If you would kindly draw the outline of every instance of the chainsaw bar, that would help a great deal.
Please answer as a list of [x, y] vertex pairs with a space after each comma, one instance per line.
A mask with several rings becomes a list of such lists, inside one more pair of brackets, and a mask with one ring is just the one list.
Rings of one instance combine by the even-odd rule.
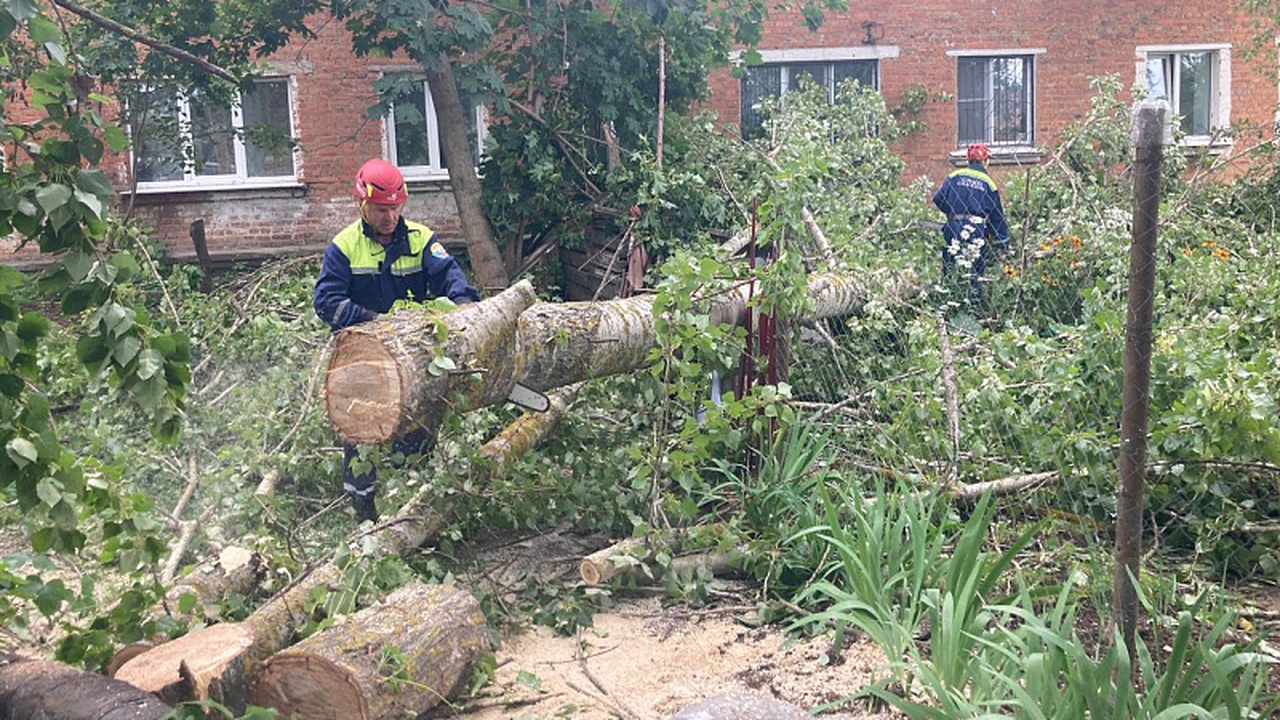
[[549, 399], [546, 395], [518, 383], [513, 387], [508, 396], [508, 401], [526, 409], [541, 412], [548, 411], [550, 404]]

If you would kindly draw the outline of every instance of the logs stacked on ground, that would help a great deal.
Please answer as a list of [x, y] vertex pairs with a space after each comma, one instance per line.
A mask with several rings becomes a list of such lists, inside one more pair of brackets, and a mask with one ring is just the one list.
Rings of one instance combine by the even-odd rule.
[[465, 685], [475, 664], [491, 650], [483, 616], [476, 598], [464, 591], [451, 587], [413, 582], [392, 593], [386, 600], [269, 658], [258, 673], [249, 696], [252, 704], [279, 709], [281, 717], [295, 716], [312, 720], [365, 720], [410, 717], [421, 713], [452, 696]]

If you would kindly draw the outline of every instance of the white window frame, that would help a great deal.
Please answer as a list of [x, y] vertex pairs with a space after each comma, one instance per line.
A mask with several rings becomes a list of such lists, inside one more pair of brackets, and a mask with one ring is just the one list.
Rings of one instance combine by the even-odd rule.
[[1187, 53], [1209, 52], [1214, 55], [1211, 73], [1212, 90], [1211, 95], [1210, 120], [1211, 132], [1207, 135], [1188, 135], [1180, 138], [1180, 145], [1189, 148], [1208, 148], [1212, 150], [1225, 150], [1233, 144], [1233, 140], [1221, 132], [1231, 126], [1231, 45], [1226, 43], [1157, 45], [1144, 45], [1135, 47], [1135, 86], [1144, 90], [1147, 86], [1147, 61], [1152, 56], [1174, 55], [1172, 65], [1175, 75], [1170, 81], [1173, 96], [1170, 106], [1170, 124], [1178, 114], [1177, 97], [1178, 89], [1177, 74], [1179, 67], [1176, 56]]
[[[426, 112], [425, 117], [429, 163], [425, 165], [401, 165], [398, 160], [394, 104], [383, 119], [384, 155], [392, 164], [397, 166], [407, 180], [448, 180], [448, 169], [440, 164], [441, 157], [439, 127], [434, 101], [429, 85], [424, 77], [414, 77], [421, 84], [424, 94]], [[487, 137], [488, 113], [484, 105], [476, 105], [474, 109], [476, 134], [475, 141], [482, 157], [484, 144]], [[386, 69], [383, 74], [402, 72], [417, 75], [407, 70], [397, 69]]]
[[[187, 95], [182, 89], [177, 89], [176, 95], [179, 129], [183, 136], [183, 175], [182, 179], [138, 182], [137, 187], [138, 194], [164, 192], [201, 191], [224, 189], [284, 187], [298, 187], [299, 152], [296, 148], [292, 154], [292, 174], [266, 177], [248, 177], [248, 162], [245, 144], [240, 130], [244, 127], [242, 106], [239, 93], [230, 108], [232, 135], [236, 172], [212, 176], [201, 176], [196, 174], [194, 165], [185, 159], [193, 154], [193, 140], [191, 134], [191, 107]], [[291, 75], [272, 75], [259, 78], [259, 82], [285, 82], [289, 109], [289, 136], [296, 139], [297, 115], [297, 94], [296, 79]], [[129, 157], [132, 173], [136, 155], [131, 150]]]
[[[900, 48], [895, 45], [867, 45], [859, 46], [820, 48], [798, 48], [758, 50], [761, 62], [751, 67], [782, 66], [780, 94], [785, 97], [790, 88], [791, 80], [790, 70], [793, 66], [811, 64], [827, 64], [829, 69], [836, 63], [855, 61], [874, 61], [876, 65], [876, 85], [875, 90], [879, 91], [884, 59], [900, 57]], [[745, 55], [742, 51], [736, 51], [730, 55], [731, 63], [742, 67]], [[828, 84], [828, 101], [833, 101], [835, 89], [834, 84]], [[739, 107], [739, 122], [741, 125], [744, 108]], [[739, 104], [743, 102], [740, 83], [739, 88]]]

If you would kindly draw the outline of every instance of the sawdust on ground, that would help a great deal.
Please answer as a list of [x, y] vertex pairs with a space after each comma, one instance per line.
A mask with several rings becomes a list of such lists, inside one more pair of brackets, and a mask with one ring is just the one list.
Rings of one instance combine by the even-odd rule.
[[[624, 718], [643, 720], [667, 718], [700, 699], [731, 691], [751, 692], [783, 700], [807, 711], [857, 694], [883, 672], [885, 660], [879, 648], [865, 639], [849, 644], [836, 664], [828, 661], [831, 643], [824, 638], [793, 642], [773, 627], [750, 627], [734, 620], [732, 614], [665, 607], [656, 599], [629, 600], [594, 616], [594, 627], [564, 638], [545, 628], [533, 628], [505, 640], [498, 654], [497, 680], [478, 697], [452, 710], [474, 720], [571, 718], [577, 720]], [[822, 717], [842, 720], [887, 719], [900, 717], [891, 711], [870, 709], [861, 699], [824, 713]]]
[[[592, 626], [566, 638], [545, 627], [521, 627], [505, 636], [496, 654], [496, 679], [475, 697], [441, 709], [431, 717], [463, 717], [469, 720], [605, 719], [652, 720], [667, 719], [691, 703], [726, 692], [750, 692], [789, 702], [807, 711], [835, 704], [820, 716], [837, 720], [887, 720], [901, 716], [887, 710], [870, 708], [865, 700], [840, 703], [884, 676], [887, 663], [879, 647], [865, 638], [846, 639], [843, 653], [832, 663], [830, 638], [795, 639], [773, 626], [753, 626], [745, 621], [755, 612], [744, 594], [736, 601], [726, 593], [722, 605], [696, 609], [669, 603], [656, 596], [617, 598], [612, 606], [593, 615]], [[477, 572], [461, 581], [484, 586], [498, 596], [512, 596], [530, 581], [576, 580], [578, 561], [586, 554], [608, 544], [608, 539], [565, 532], [552, 533], [476, 548]]]

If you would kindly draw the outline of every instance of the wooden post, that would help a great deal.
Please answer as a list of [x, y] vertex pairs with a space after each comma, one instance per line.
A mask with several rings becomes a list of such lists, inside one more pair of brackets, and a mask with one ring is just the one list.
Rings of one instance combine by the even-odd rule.
[[1144, 102], [1134, 106], [1132, 140], [1134, 151], [1134, 197], [1126, 330], [1119, 454], [1119, 485], [1117, 497], [1113, 615], [1131, 659], [1136, 658], [1137, 595], [1135, 586], [1140, 568], [1143, 499], [1145, 479], [1154, 293], [1155, 260], [1162, 152], [1166, 107], [1163, 103]]
[[212, 271], [212, 263], [207, 246], [204, 223], [204, 219], [198, 219], [190, 224], [190, 234], [200, 267], [202, 272], [201, 287], [202, 292], [209, 293], [212, 287], [211, 277]]

